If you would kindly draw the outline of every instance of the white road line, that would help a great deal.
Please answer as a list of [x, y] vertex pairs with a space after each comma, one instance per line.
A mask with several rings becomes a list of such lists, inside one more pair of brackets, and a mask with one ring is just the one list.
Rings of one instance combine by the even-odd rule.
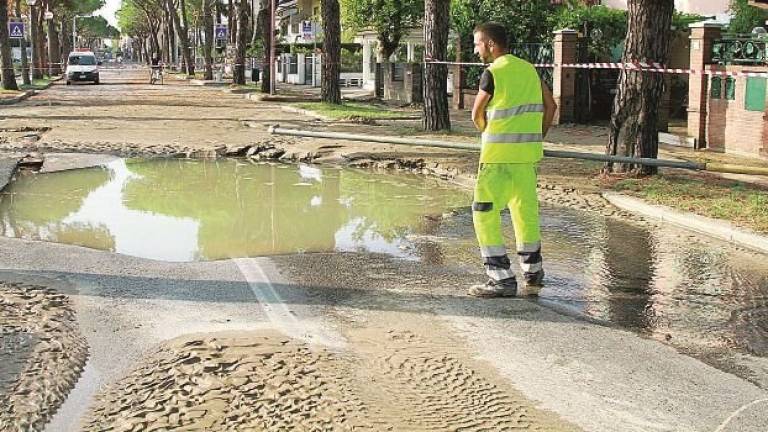
[[343, 348], [346, 342], [342, 336], [323, 328], [317, 323], [302, 319], [288, 307], [275, 289], [265, 271], [259, 263], [260, 258], [236, 258], [231, 260], [236, 264], [265, 313], [274, 327], [291, 337], [304, 341], [310, 344], [318, 344], [337, 349]]
[[764, 402], [768, 402], [768, 398], [756, 400], [744, 405], [735, 411], [726, 419], [721, 424], [714, 432], [720, 432], [724, 431], [726, 426], [736, 417], [748, 408], [753, 405]]

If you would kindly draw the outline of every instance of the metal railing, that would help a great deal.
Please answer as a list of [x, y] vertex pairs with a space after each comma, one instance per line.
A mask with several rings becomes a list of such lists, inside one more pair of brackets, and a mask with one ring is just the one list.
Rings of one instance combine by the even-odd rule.
[[768, 43], [768, 37], [763, 36], [737, 35], [732, 36], [727, 36], [714, 42], [712, 48], [712, 62], [717, 64], [726, 65], [734, 64], [737, 65], [764, 65], [768, 64], [768, 58], [766, 54], [766, 50]]

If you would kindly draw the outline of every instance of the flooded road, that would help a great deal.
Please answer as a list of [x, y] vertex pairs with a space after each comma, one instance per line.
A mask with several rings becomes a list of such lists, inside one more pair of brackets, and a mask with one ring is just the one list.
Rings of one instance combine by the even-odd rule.
[[[205, 161], [183, 160], [141, 161], [118, 160], [101, 167], [22, 177], [5, 191], [0, 207], [3, 235], [79, 245], [144, 258], [167, 261], [202, 261], [311, 252], [357, 252], [378, 253], [428, 263], [462, 265], [471, 273], [480, 273], [468, 205], [470, 195], [438, 180], [417, 176], [305, 165], [257, 164], [233, 160]], [[543, 206], [542, 213], [547, 282], [538, 301], [557, 310], [635, 331], [664, 342], [768, 389], [768, 265], [762, 256], [671, 227], [641, 226], [564, 208]], [[507, 222], [507, 236], [512, 243], [513, 233]], [[440, 217], [453, 210], [453, 217]]]
[[143, 258], [167, 261], [201, 261], [307, 252], [359, 251], [378, 252], [413, 259], [404, 239], [422, 224], [426, 215], [437, 215], [466, 204], [469, 196], [436, 180], [412, 175], [397, 175], [304, 165], [260, 164], [231, 160], [210, 161], [172, 160], [141, 162], [118, 160], [103, 167], [22, 177], [5, 190], [0, 209], [2, 235], [78, 245]]

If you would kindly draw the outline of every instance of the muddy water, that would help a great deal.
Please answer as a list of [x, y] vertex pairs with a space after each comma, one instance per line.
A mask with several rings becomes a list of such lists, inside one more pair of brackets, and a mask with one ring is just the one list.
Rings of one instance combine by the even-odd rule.
[[[24, 177], [10, 186], [0, 204], [3, 235], [68, 243], [154, 259], [186, 261], [308, 252], [356, 251], [380, 253], [444, 265], [459, 265], [482, 278], [468, 206], [469, 196], [436, 181], [419, 177], [307, 166], [252, 164], [229, 160], [213, 162], [175, 160], [131, 163], [121, 160], [99, 168]], [[768, 262], [763, 256], [678, 229], [640, 226], [563, 208], [542, 207], [543, 241], [547, 283], [537, 301], [562, 311], [627, 328], [659, 340], [768, 388]], [[453, 217], [446, 219], [433, 217], [454, 208], [463, 208]], [[507, 236], [513, 245], [513, 234], [507, 223]]]
[[405, 238], [422, 224], [425, 216], [438, 215], [455, 207], [466, 205], [468, 196], [435, 181], [416, 176], [377, 174], [356, 170], [275, 164], [255, 164], [232, 160], [210, 161], [173, 160], [134, 162], [119, 160], [102, 167], [22, 177], [7, 189], [0, 204], [1, 235], [73, 244], [145, 258], [169, 261], [197, 261], [303, 252], [360, 251], [380, 252], [402, 257], [412, 257]]
[[[566, 313], [626, 328], [671, 345], [710, 364], [738, 375], [768, 389], [768, 261], [765, 256], [677, 228], [666, 226], [641, 226], [560, 207], [542, 206], [543, 253], [547, 275], [546, 284], [536, 301]], [[448, 237], [431, 256], [439, 256], [441, 261], [479, 266], [479, 259], [474, 255], [471, 217], [468, 212], [455, 217], [436, 231], [437, 237]], [[513, 233], [507, 222], [506, 235], [512, 245]]]

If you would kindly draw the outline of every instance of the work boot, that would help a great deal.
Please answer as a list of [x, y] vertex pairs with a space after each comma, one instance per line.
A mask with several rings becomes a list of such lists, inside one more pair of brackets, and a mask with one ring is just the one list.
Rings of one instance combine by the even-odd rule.
[[517, 284], [516, 279], [513, 277], [498, 281], [490, 279], [484, 284], [477, 284], [469, 288], [468, 295], [476, 297], [492, 298], [493, 297], [514, 297], [517, 293]]
[[524, 289], [522, 294], [528, 296], [538, 296], [540, 289], [543, 285], [543, 280], [545, 275], [543, 269], [536, 272], [527, 272], [523, 274], [525, 285]]
[[527, 286], [543, 287], [543, 281], [545, 274], [543, 269], [536, 272], [531, 272], [533, 273], [528, 272], [524, 273], [524, 279]]

